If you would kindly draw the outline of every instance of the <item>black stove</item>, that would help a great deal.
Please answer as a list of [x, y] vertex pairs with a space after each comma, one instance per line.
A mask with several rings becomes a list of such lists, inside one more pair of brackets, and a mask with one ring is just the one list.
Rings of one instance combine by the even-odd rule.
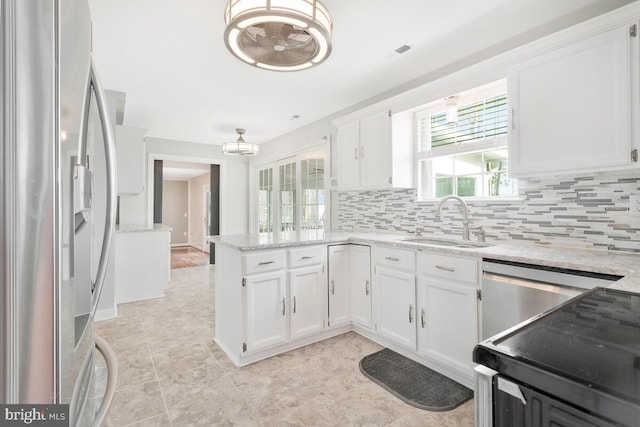
[[[522, 389], [528, 390], [549, 400], [563, 405], [565, 411], [580, 411], [597, 425], [640, 425], [640, 294], [602, 288], [596, 288], [569, 301], [553, 310], [531, 319], [526, 323], [481, 343], [474, 349], [474, 361], [498, 372], [498, 377], [518, 385]], [[502, 405], [495, 386], [493, 400], [494, 420], [500, 420], [503, 416], [513, 417], [519, 410], [513, 408], [513, 403], [520, 399], [524, 404], [521, 412], [532, 409], [526, 407], [526, 397], [512, 399], [513, 395], [507, 398], [506, 409]]]

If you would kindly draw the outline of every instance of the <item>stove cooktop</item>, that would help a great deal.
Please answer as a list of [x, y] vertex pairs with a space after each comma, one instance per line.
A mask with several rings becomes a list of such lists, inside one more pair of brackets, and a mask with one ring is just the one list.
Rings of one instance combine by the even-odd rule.
[[569, 301], [542, 316], [536, 317], [519, 327], [493, 337], [477, 346], [474, 352], [474, 361], [493, 369], [502, 374], [597, 413], [620, 410], [630, 404], [630, 414], [639, 414], [640, 409], [640, 294], [603, 288], [596, 288]]

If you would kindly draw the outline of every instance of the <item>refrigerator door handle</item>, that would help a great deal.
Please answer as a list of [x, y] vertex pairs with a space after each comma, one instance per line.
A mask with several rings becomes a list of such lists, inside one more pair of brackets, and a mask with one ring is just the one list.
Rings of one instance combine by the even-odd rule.
[[[106, 363], [107, 369], [107, 380], [106, 387], [102, 403], [97, 411], [91, 427], [99, 427], [103, 425], [103, 421], [107, 420], [109, 410], [115, 394], [115, 390], [117, 379], [117, 361], [116, 356], [112, 349], [104, 339], [98, 335], [94, 335], [96, 349], [101, 353]], [[108, 425], [111, 423], [104, 423]]]
[[92, 87], [94, 92], [104, 141], [106, 172], [106, 190], [107, 196], [105, 225], [101, 251], [97, 268], [95, 281], [92, 285], [93, 296], [91, 313], [93, 318], [97, 309], [105, 278], [111, 245], [115, 228], [116, 206], [117, 201], [116, 188], [116, 166], [115, 141], [107, 106], [106, 96], [97, 74], [93, 56], [90, 55], [90, 64], [89, 81], [85, 95], [82, 121], [81, 126], [81, 136], [78, 159], [78, 165], [83, 167], [86, 160], [87, 144], [87, 135], [89, 112], [90, 92]]

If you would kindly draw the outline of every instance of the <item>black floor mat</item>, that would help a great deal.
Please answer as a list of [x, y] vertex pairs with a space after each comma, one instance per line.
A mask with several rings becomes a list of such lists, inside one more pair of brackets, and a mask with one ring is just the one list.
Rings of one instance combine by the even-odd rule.
[[424, 366], [387, 348], [362, 358], [360, 365], [360, 369], [363, 374], [407, 403], [418, 408], [431, 411], [445, 411], [453, 409], [473, 397], [473, 391], [450, 379]]

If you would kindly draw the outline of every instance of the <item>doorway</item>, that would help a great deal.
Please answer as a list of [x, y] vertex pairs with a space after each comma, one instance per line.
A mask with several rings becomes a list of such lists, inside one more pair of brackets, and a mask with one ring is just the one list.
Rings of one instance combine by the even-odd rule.
[[219, 234], [220, 226], [220, 165], [186, 161], [153, 159], [153, 178], [149, 181], [154, 183], [152, 202], [154, 222], [163, 224], [171, 228], [172, 268], [188, 267], [202, 264], [201, 259], [206, 259], [212, 265], [215, 261], [215, 254], [207, 240], [207, 236]]

